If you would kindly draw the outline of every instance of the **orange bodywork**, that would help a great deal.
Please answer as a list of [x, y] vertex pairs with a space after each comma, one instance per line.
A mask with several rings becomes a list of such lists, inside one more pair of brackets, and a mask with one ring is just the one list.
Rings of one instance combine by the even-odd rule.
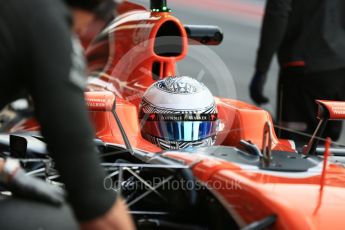
[[[278, 217], [274, 229], [345, 229], [345, 222], [341, 219], [345, 214], [345, 170], [341, 165], [332, 164], [328, 166], [323, 190], [320, 190], [322, 168], [299, 173], [293, 172], [277, 172], [261, 170], [257, 167], [238, 164], [209, 156], [179, 152], [164, 152], [165, 156], [182, 161], [187, 165], [192, 164], [192, 170], [197, 179], [209, 188], [229, 211], [241, 227], [275, 213]], [[152, 13], [134, 5], [127, 4], [121, 8], [121, 14], [102, 32], [104, 37], [89, 47], [87, 51], [90, 75], [99, 77], [97, 83], [91, 82], [88, 88], [89, 92], [111, 90], [116, 96], [116, 110], [133, 148], [149, 152], [160, 153], [161, 149], [144, 139], [141, 134], [138, 116], [138, 107], [143, 93], [158, 79], [175, 74], [175, 64], [186, 56], [188, 49], [188, 41], [186, 32], [181, 22], [169, 13]], [[216, 144], [240, 148], [239, 140], [247, 140], [262, 148], [263, 132], [266, 123], [270, 124], [272, 136], [272, 149], [278, 151], [296, 152], [290, 141], [278, 139], [274, 131], [272, 119], [269, 113], [259, 108], [241, 101], [223, 98], [216, 98], [219, 117], [225, 128], [219, 133]], [[125, 145], [111, 110], [90, 109], [90, 118], [94, 125], [97, 137], [105, 142], [120, 145]], [[160, 28], [167, 22], [173, 23], [179, 31], [181, 39], [182, 49], [178, 55], [171, 57], [157, 55], [154, 50], [155, 39]], [[30, 119], [12, 128], [11, 132], [39, 130], [37, 124]], [[157, 78], [152, 77], [152, 65], [156, 62], [160, 63], [161, 68]]]
[[336, 165], [330, 165], [327, 170], [327, 175], [325, 179], [325, 189], [320, 191], [322, 171], [303, 173], [280, 173], [248, 168], [218, 159], [199, 155], [189, 155], [171, 152], [163, 155], [181, 160], [188, 164], [194, 163], [192, 170], [198, 179], [207, 185], [220, 199], [239, 224], [243, 226], [254, 221], [259, 220], [269, 215], [275, 214], [279, 217], [274, 229], [343, 229], [345, 225], [342, 220], [344, 214], [345, 196], [344, 192], [345, 186], [345, 169]]
[[264, 127], [267, 122], [271, 124], [272, 139], [272, 149], [282, 151], [289, 151], [294, 152], [293, 146], [291, 144], [288, 140], [284, 140], [278, 139], [274, 131], [272, 118], [268, 112], [262, 109], [241, 101], [231, 99], [217, 98], [217, 106], [219, 114], [219, 119], [222, 120], [225, 126], [223, 131], [219, 133], [217, 144], [229, 146], [235, 146], [239, 147], [240, 140], [246, 140], [250, 141], [255, 144], [260, 148], [262, 148], [263, 133]]

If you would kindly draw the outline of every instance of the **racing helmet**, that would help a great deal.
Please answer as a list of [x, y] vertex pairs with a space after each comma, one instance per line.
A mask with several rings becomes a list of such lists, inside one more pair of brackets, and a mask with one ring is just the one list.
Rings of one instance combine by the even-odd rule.
[[214, 144], [219, 125], [217, 109], [214, 98], [209, 89], [203, 84], [196, 80], [186, 76], [180, 76], [176, 77], [168, 77], [155, 83], [144, 93], [139, 109], [139, 118], [141, 126], [141, 132], [143, 137], [163, 149], [184, 149], [190, 147], [205, 146], [209, 146]]

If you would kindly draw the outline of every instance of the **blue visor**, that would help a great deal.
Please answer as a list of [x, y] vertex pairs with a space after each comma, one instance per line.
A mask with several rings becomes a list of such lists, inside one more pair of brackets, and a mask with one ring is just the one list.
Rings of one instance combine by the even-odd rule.
[[173, 141], [195, 141], [204, 139], [215, 135], [217, 131], [218, 125], [218, 121], [146, 121], [142, 129], [144, 132], [156, 137], [166, 140]]

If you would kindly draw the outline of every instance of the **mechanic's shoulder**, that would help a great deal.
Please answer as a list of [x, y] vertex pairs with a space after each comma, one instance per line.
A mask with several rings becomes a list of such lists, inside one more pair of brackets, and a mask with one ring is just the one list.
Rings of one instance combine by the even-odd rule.
[[8, 10], [13, 12], [13, 14], [17, 15], [19, 21], [21, 20], [28, 23], [33, 19], [40, 19], [40, 18], [48, 20], [53, 17], [60, 17], [63, 21], [65, 16], [70, 14], [62, 0], [0, 0], [4, 2], [8, 6]]

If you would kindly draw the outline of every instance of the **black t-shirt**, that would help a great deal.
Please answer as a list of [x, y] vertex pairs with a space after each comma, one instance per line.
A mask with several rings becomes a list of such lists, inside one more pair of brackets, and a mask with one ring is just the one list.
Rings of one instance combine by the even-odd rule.
[[283, 66], [288, 63], [301, 61], [305, 62], [305, 71], [310, 72], [314, 72], [339, 69], [345, 67], [345, 1], [341, 0], [267, 0], [265, 14], [261, 31], [261, 38], [256, 65], [256, 69], [262, 72], [267, 72], [273, 56], [277, 52], [280, 65]]
[[35, 114], [42, 128], [42, 134], [46, 138], [49, 150], [54, 160], [68, 191], [70, 201], [78, 219], [83, 220], [90, 220], [103, 214], [114, 204], [116, 193], [105, 190], [103, 185], [104, 173], [100, 166], [100, 162], [93, 144], [93, 134], [84, 100], [83, 88], [85, 80], [84, 71], [84, 65], [80, 48], [78, 42], [73, 37], [71, 31], [71, 15], [60, 0], [0, 0], [1, 5], [0, 10], [0, 109], [13, 100], [30, 94], [33, 99], [35, 110]]

